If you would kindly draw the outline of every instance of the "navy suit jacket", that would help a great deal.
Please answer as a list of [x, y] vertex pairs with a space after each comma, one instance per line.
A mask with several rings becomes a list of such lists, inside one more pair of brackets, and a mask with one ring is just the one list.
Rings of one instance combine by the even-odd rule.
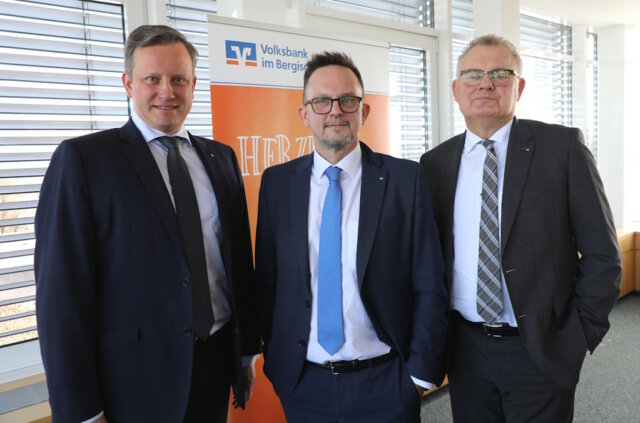
[[[35, 221], [36, 239], [35, 261], [37, 317], [40, 343], [54, 421], [82, 421], [104, 410], [108, 421], [142, 421], [175, 422], [182, 420], [188, 401], [192, 368], [193, 339], [190, 328], [193, 320], [190, 276], [175, 212], [165, 184], [150, 149], [131, 120], [122, 127], [64, 141], [55, 152], [43, 183]], [[233, 149], [217, 142], [189, 135], [210, 177], [219, 207], [222, 232], [221, 249], [229, 284], [235, 358], [235, 391], [242, 393], [241, 355], [259, 352], [259, 337], [254, 302], [252, 254], [244, 187]]]
[[[373, 152], [362, 142], [362, 178], [356, 265], [361, 298], [379, 338], [398, 352], [410, 374], [420, 379], [440, 384], [444, 379], [448, 298], [441, 252], [425, 175], [418, 164]], [[311, 300], [308, 242], [308, 207], [313, 154], [266, 169], [261, 183], [256, 244], [256, 269], [260, 294], [262, 336], [264, 341], [265, 371], [279, 396], [284, 398], [295, 388], [305, 361], [310, 328]]]
[[[579, 129], [528, 120], [514, 119], [508, 143], [502, 200], [501, 235], [502, 269], [524, 346], [540, 369], [565, 390], [576, 386], [586, 351], [593, 351], [609, 328], [608, 316], [619, 295], [621, 277], [621, 261], [613, 219], [593, 157], [585, 145]], [[465, 137], [463, 132], [424, 154], [421, 161], [426, 172], [433, 197], [436, 218], [439, 227], [448, 283], [452, 283], [454, 251], [453, 213], [458, 175]]]

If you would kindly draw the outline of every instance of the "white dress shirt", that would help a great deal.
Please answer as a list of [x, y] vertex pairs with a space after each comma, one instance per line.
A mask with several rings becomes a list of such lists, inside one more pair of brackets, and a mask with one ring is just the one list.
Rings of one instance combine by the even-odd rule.
[[[313, 155], [313, 164], [310, 181], [308, 221], [308, 244], [311, 279], [311, 297], [312, 295], [310, 333], [306, 357], [308, 361], [319, 363], [330, 361], [365, 359], [373, 358], [386, 354], [391, 350], [390, 346], [380, 340], [377, 335], [361, 299], [357, 276], [356, 261], [359, 221], [362, 168], [362, 153], [359, 143], [356, 148], [334, 166], [341, 168], [340, 183], [342, 199], [341, 210], [342, 281], [342, 302], [343, 326], [345, 342], [335, 354], [331, 355], [318, 343], [317, 330], [318, 257], [320, 230], [324, 200], [330, 183], [324, 172], [326, 168], [333, 165], [314, 150]], [[415, 383], [429, 389], [434, 385], [411, 377]]]
[[[482, 138], [467, 129], [465, 143], [461, 159], [455, 196], [453, 230], [454, 243], [453, 278], [451, 297], [451, 308], [460, 312], [465, 319], [475, 322], [481, 322], [485, 320], [477, 313], [477, 286], [478, 274], [479, 230], [482, 199], [482, 182], [484, 163], [487, 151], [481, 144]], [[498, 182], [498, 204], [499, 224], [501, 229], [502, 198], [505, 166], [508, 144], [512, 120], [489, 138], [493, 143], [497, 160]], [[505, 282], [504, 275], [501, 270], [503, 313], [498, 322], [506, 322], [513, 327], [517, 325]]]
[[[210, 179], [200, 158], [192, 145], [184, 125], [177, 133], [169, 135], [182, 138], [178, 144], [179, 152], [187, 165], [197, 198], [202, 230], [209, 284], [209, 288], [215, 321], [209, 333], [212, 334], [223, 327], [231, 319], [228, 286], [220, 245], [222, 233], [217, 200]], [[160, 171], [175, 208], [175, 203], [172, 192], [167, 164], [167, 149], [156, 138], [168, 135], [150, 127], [133, 112], [131, 118], [147, 143]]]

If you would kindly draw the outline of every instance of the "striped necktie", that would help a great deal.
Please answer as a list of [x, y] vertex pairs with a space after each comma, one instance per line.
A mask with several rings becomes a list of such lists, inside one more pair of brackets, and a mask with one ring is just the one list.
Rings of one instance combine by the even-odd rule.
[[486, 148], [487, 152], [484, 164], [482, 188], [482, 202], [479, 239], [478, 274], [477, 297], [477, 312], [486, 322], [492, 324], [496, 322], [503, 312], [502, 294], [498, 212], [498, 184], [497, 161], [492, 140], [483, 140], [482, 145]]

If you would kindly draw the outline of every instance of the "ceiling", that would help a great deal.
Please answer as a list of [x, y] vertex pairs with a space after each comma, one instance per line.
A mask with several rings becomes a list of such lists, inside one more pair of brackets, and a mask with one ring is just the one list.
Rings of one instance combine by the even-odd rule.
[[520, 7], [532, 10], [545, 15], [554, 16], [561, 16], [567, 19], [572, 24], [583, 24], [593, 26], [606, 26], [622, 24], [636, 25], [640, 24], [640, 0], [520, 0]]

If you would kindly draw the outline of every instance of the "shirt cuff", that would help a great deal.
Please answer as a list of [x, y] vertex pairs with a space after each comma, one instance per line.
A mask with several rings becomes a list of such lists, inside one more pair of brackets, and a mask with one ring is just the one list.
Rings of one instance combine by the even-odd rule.
[[259, 354], [255, 354], [257, 355], [251, 355], [243, 356], [242, 359], [242, 366], [245, 367], [252, 367], [255, 363], [259, 356]]
[[80, 423], [92, 423], [96, 421], [100, 418], [104, 416], [104, 411], [101, 411], [100, 413], [92, 418], [85, 420], [82, 422]]
[[433, 388], [434, 386], [434, 384], [429, 382], [424, 381], [411, 376], [411, 378], [414, 383], [415, 384], [427, 390], [429, 390]]

